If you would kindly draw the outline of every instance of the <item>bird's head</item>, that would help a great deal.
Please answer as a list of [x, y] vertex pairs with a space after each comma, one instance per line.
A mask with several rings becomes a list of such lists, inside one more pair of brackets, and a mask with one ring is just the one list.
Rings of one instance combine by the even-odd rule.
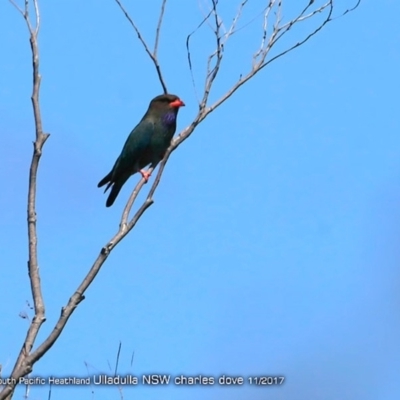
[[150, 108], [175, 109], [173, 110], [177, 111], [180, 107], [185, 106], [184, 102], [177, 96], [172, 94], [164, 94], [156, 97], [152, 100], [150, 104]]

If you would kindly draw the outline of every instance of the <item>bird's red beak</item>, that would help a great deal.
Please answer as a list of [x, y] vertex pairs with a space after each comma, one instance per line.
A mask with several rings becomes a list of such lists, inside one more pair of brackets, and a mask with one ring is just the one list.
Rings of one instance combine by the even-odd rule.
[[169, 104], [171, 107], [175, 107], [179, 108], [180, 107], [185, 106], [185, 104], [182, 100], [178, 99], [176, 100], [169, 103]]

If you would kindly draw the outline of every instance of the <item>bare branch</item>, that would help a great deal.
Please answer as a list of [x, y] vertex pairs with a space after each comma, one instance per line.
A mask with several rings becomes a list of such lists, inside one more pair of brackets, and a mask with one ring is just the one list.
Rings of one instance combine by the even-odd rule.
[[225, 45], [227, 40], [230, 36], [236, 32], [236, 26], [242, 14], [243, 9], [246, 4], [247, 4], [248, 0], [244, 0], [240, 5], [238, 11], [235, 16], [232, 23], [230, 28], [226, 34], [224, 35], [225, 37], [224, 45]]
[[156, 33], [155, 42], [153, 54], [156, 59], [157, 57], [159, 38], [161, 27], [163, 20], [165, 10], [166, 2], [168, 0], [163, 0], [162, 2], [160, 14], [156, 30]]
[[323, 12], [327, 7], [330, 7], [331, 11], [333, 11], [333, 2], [334, 1], [330, 0], [329, 1], [321, 6], [317, 9], [313, 11], [306, 15], [304, 15], [305, 13], [309, 8], [312, 3], [311, 3], [306, 7], [303, 10], [296, 18], [286, 24], [279, 27], [279, 31], [288, 31], [294, 24], [298, 22], [303, 21], [312, 17], [316, 14]]
[[199, 97], [197, 93], [196, 86], [193, 73], [191, 58], [190, 45], [190, 38], [199, 30], [212, 14], [212, 10], [209, 11], [209, 12], [194, 30], [187, 36], [186, 41], [186, 46], [188, 61], [189, 69], [191, 74], [192, 84], [196, 95], [197, 101], [200, 106], [200, 101]]
[[[207, 73], [206, 78], [203, 98], [200, 104], [200, 113], [205, 109], [211, 89], [213, 83], [218, 74], [223, 56], [223, 44], [221, 41], [221, 31], [222, 21], [218, 14], [217, 8], [218, 0], [212, 0], [212, 12], [214, 15], [215, 29], [214, 31], [216, 43], [216, 48], [214, 52], [209, 56], [207, 64]], [[215, 64], [212, 70], [210, 70], [211, 61], [216, 58]]]
[[134, 352], [133, 350], [131, 357], [130, 366], [132, 367], [134, 359]]
[[50, 383], [49, 387], [48, 400], [51, 400], [52, 388], [52, 384]]
[[[30, 19], [29, 12], [29, 0], [24, 0], [24, 9], [21, 9], [14, 0], [9, 0], [12, 5], [18, 10], [26, 22], [29, 31], [32, 36], [33, 32], [34, 34]], [[34, 5], [36, 18], [36, 25], [35, 32], [37, 36], [37, 34], [39, 29], [39, 25], [40, 17], [38, 13], [38, 7], [37, 0], [32, 0], [34, 1]]]
[[[25, 339], [12, 372], [13, 378], [18, 372], [22, 366], [26, 364], [38, 333], [45, 319], [45, 307], [41, 287], [41, 283], [39, 271], [37, 244], [37, 231], [36, 227], [37, 221], [36, 202], [37, 175], [43, 147], [50, 134], [43, 132], [39, 98], [41, 78], [39, 68], [39, 56], [38, 35], [40, 24], [40, 18], [38, 4], [37, 0], [33, 0], [36, 20], [35, 29], [32, 28], [29, 15], [29, 1], [25, 0], [24, 10], [17, 6], [13, 0], [10, 0], [24, 18], [30, 34], [30, 43], [32, 60], [33, 78], [33, 85], [31, 98], [34, 116], [35, 128], [35, 140], [33, 144], [33, 152], [29, 174], [27, 217], [28, 233], [28, 251], [29, 255], [28, 266], [28, 270], [33, 300], [34, 316], [30, 323]], [[6, 386], [0, 394], [0, 399], [2, 399], [12, 392], [14, 388], [10, 386]]]
[[[138, 183], [128, 200], [123, 212], [120, 224], [120, 229], [124, 230], [126, 227], [129, 215], [132, 207], [137, 197], [137, 196], [145, 183], [146, 183], [144, 178], [142, 178]], [[148, 172], [151, 174], [153, 172], [153, 168], [149, 168]]]
[[26, 8], [25, 11], [20, 8], [17, 3], [16, 4], [14, 0], [9, 0], [12, 5], [20, 12], [24, 19], [25, 17], [26, 19]]
[[[37, 37], [39, 31], [40, 25], [40, 17], [38, 4], [38, 0], [33, 0], [35, 11], [36, 20], [36, 24], [35, 33]], [[26, 4], [29, 2], [26, 0]]]
[[118, 367], [120, 355], [122, 345], [121, 341], [120, 341], [117, 353], [115, 368], [114, 375], [115, 377], [117, 374]]
[[164, 93], [168, 93], [166, 84], [162, 75], [161, 68], [157, 58], [158, 42], [159, 34], [163, 18], [165, 5], [167, 0], [163, 0], [159, 21], [157, 26], [155, 47], [153, 54], [150, 50], [139, 29], [132, 19], [127, 11], [119, 0], [115, 0], [116, 2], [135, 31], [137, 35], [139, 40], [143, 46], [147, 54], [148, 54], [154, 65], [160, 82], [162, 86]]
[[346, 10], [339, 16], [339, 18], [345, 15], [350, 12], [354, 11], [359, 6], [361, 2], [361, 0], [358, 0], [356, 4], [353, 7]]
[[235, 28], [235, 33], [236, 33], [244, 29], [251, 24], [259, 17], [262, 15], [265, 15], [266, 10], [271, 7], [271, 2], [275, 3], [276, 0], [270, 0], [270, 3], [261, 11], [253, 17], [242, 26], [236, 29]]
[[151, 59], [153, 59], [153, 55], [143, 38], [138, 28], [131, 18], [126, 10], [122, 4], [119, 0], [115, 0], [119, 6], [134, 29], [138, 36], [138, 38], [142, 44], [146, 52], [147, 52]]
[[257, 62], [258, 58], [263, 51], [267, 37], [268, 29], [268, 22], [270, 13], [275, 3], [275, 0], [270, 0], [269, 4], [265, 10], [263, 20], [263, 31], [261, 43], [259, 50], [253, 55], [253, 68], [254, 68]]

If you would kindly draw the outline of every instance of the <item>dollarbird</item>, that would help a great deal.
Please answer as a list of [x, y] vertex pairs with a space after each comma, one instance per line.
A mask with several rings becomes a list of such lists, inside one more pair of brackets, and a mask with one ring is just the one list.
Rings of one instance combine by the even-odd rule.
[[114, 202], [122, 187], [130, 176], [138, 172], [142, 175], [147, 183], [150, 173], [142, 169], [148, 165], [153, 169], [162, 160], [176, 130], [176, 123], [178, 111], [180, 107], [185, 106], [184, 102], [176, 95], [168, 94], [164, 94], [158, 96], [151, 100], [147, 111], [137, 126], [132, 130], [125, 143], [122, 150], [111, 171], [98, 183], [98, 188], [106, 184], [105, 193], [111, 186], [111, 191], [105, 205], [109, 208]]

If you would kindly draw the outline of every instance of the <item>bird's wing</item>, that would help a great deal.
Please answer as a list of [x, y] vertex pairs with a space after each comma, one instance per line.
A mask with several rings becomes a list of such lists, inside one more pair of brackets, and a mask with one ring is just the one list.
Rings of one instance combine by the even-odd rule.
[[134, 167], [143, 153], [147, 150], [150, 144], [152, 136], [154, 132], [154, 125], [153, 121], [143, 120], [132, 130], [125, 143], [121, 153], [116, 163], [114, 174], [118, 176], [118, 175], [126, 173], [131, 174]]

